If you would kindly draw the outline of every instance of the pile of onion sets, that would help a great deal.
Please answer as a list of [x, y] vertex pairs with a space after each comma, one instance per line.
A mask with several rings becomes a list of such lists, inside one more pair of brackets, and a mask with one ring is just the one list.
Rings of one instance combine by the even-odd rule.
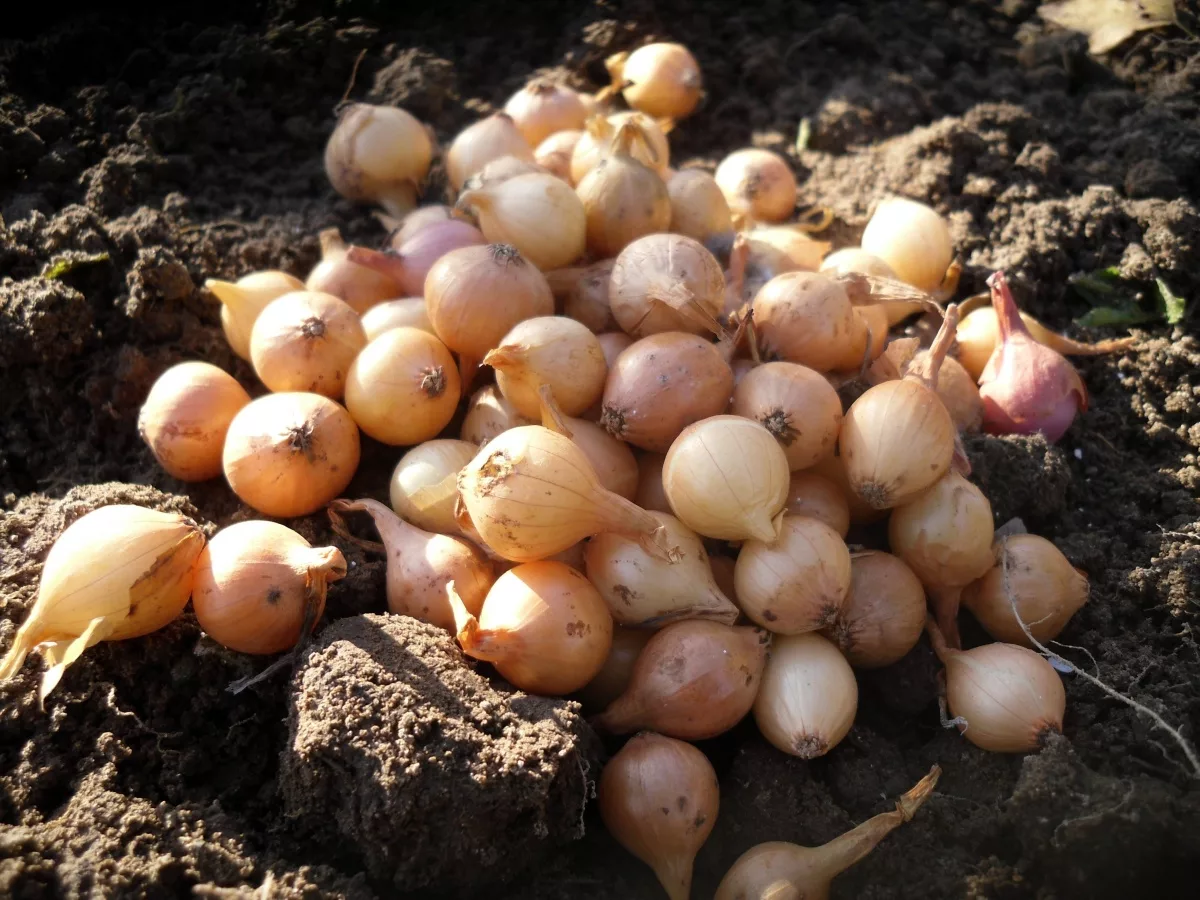
[[[138, 432], [169, 477], [188, 482], [221, 478], [257, 516], [211, 535], [182, 515], [126, 506], [100, 508], [70, 525], [44, 562], [38, 596], [0, 667], [0, 678], [14, 677], [30, 650], [44, 657], [43, 697], [88, 647], [161, 629], [191, 601], [201, 630], [232, 652], [273, 655], [293, 648], [319, 625], [328, 588], [348, 571], [342, 548], [354, 544], [387, 559], [379, 605], [446, 630], [469, 656], [525, 692], [579, 697], [615, 752], [599, 779], [598, 804], [614, 838], [653, 869], [670, 898], [688, 897], [693, 861], [719, 814], [719, 786], [710, 762], [692, 743], [726, 733], [748, 716], [778, 751], [808, 760], [833, 752], [855, 724], [859, 671], [896, 664], [928, 633], [944, 669], [943, 703], [966, 741], [991, 752], [1031, 752], [1064, 723], [1065, 696], [1059, 675], [1033, 646], [1054, 639], [1088, 598], [1088, 580], [1049, 539], [1007, 530], [998, 537], [989, 498], [971, 480], [963, 433], [1063, 435], [1087, 408], [1087, 387], [1064, 354], [1116, 352], [1124, 342], [1087, 345], [1054, 334], [1020, 311], [1002, 271], [989, 279], [991, 304], [959, 316], [953, 230], [934, 208], [911, 197], [880, 197], [857, 246], [834, 249], [795, 216], [801, 189], [787, 154], [765, 147], [741, 147], [712, 167], [671, 159], [670, 135], [705, 97], [700, 64], [683, 45], [655, 42], [609, 58], [612, 83], [593, 93], [540, 77], [456, 135], [438, 135], [403, 109], [358, 103], [343, 109], [325, 149], [325, 169], [336, 192], [377, 212], [392, 231], [374, 246], [348, 245], [335, 229], [320, 234], [321, 258], [305, 280], [278, 270], [207, 282], [236, 367], [186, 361], [160, 374], [141, 407]], [[934, 789], [936, 770], [888, 812], [816, 850], [780, 842], [751, 848], [726, 875], [717, 897], [823, 896], [829, 881], [910, 816]], [[392, 478], [352, 484], [367, 442], [396, 461]], [[331, 545], [317, 548], [278, 520], [316, 515]], [[958, 632], [961, 606], [998, 642], [964, 649]]]

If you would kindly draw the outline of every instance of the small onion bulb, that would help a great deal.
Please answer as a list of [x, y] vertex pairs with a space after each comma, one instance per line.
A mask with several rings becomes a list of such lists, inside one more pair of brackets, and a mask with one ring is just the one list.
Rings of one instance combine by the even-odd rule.
[[762, 683], [754, 705], [755, 720], [764, 737], [781, 751], [803, 759], [811, 759], [824, 755], [841, 741], [850, 730], [857, 710], [858, 692], [854, 673], [845, 658], [833, 643], [819, 634], [809, 633], [775, 637], [763, 676]]
[[347, 259], [348, 247], [335, 227], [322, 231], [319, 235], [322, 258], [306, 279], [305, 286], [307, 291], [331, 294], [346, 303], [357, 313], [361, 315], [374, 306], [399, 295], [399, 284], [386, 274]]
[[605, 63], [615, 88], [620, 91], [626, 102], [634, 109], [657, 118], [680, 119], [692, 114], [704, 93], [699, 65], [690, 51], [683, 44], [662, 42], [645, 45], [631, 53], [623, 52], [609, 57]]
[[390, 483], [390, 504], [396, 514], [418, 528], [426, 531], [451, 535], [459, 534], [454, 510], [457, 499], [457, 474], [478, 451], [478, 445], [462, 440], [443, 439], [426, 441], [412, 448], [400, 459], [393, 472]]
[[446, 176], [454, 190], [461, 190], [467, 179], [481, 170], [490, 162], [506, 155], [533, 162], [533, 151], [510, 115], [501, 111], [468, 126], [455, 137], [445, 155]]
[[916, 645], [925, 626], [926, 612], [925, 592], [918, 578], [900, 558], [881, 551], [866, 551], [852, 556], [850, 589], [834, 621], [822, 633], [836, 643], [851, 665], [860, 668], [879, 668], [897, 662]]
[[779, 155], [766, 149], [746, 148], [728, 155], [718, 166], [714, 177], [725, 196], [731, 211], [754, 221], [781, 222], [790, 217], [796, 205], [797, 191], [796, 178], [787, 162]]
[[826, 477], [811, 471], [792, 472], [785, 510], [788, 516], [806, 516], [823, 522], [845, 539], [851, 522], [849, 507], [844, 493], [837, 485]]
[[289, 274], [278, 271], [261, 271], [244, 276], [236, 282], [230, 282], [208, 279], [204, 285], [222, 303], [221, 321], [224, 332], [231, 349], [244, 360], [250, 361], [250, 338], [254, 322], [263, 309], [277, 298], [291, 292], [305, 290], [304, 283]]
[[899, 279], [921, 290], [931, 293], [937, 291], [942, 284], [953, 258], [953, 245], [947, 224], [940, 214], [925, 204], [902, 197], [890, 196], [881, 201], [873, 213], [862, 235], [861, 249], [885, 262]]
[[497, 387], [521, 415], [532, 418], [541, 415], [541, 391], [548, 388], [557, 407], [567, 416], [578, 416], [601, 398], [605, 385], [607, 369], [602, 349], [595, 335], [584, 325], [570, 318], [555, 316], [541, 316], [523, 321], [514, 326], [484, 358], [483, 362], [496, 370]]
[[569, 185], [550, 173], [532, 173], [514, 177], [499, 183], [463, 192], [458, 201], [459, 208], [469, 210], [476, 216], [481, 230], [489, 242], [512, 245], [542, 271], [567, 266], [583, 254], [586, 244], [587, 216], [580, 198]]
[[435, 335], [433, 327], [428, 318], [425, 297], [409, 297], [383, 302], [373, 307], [361, 316], [361, 324], [368, 342], [372, 341], [388, 330], [401, 327], [413, 327]]
[[616, 132], [610, 153], [582, 178], [576, 188], [587, 217], [587, 248], [597, 257], [613, 257], [635, 240], [646, 235], [666, 231], [671, 223], [671, 205], [666, 186], [657, 172], [630, 155], [634, 140], [645, 140], [635, 124], [627, 123]]
[[734, 414], [756, 421], [765, 427], [779, 442], [793, 471], [807, 468], [833, 452], [842, 423], [842, 405], [837, 393], [825, 378], [805, 366], [787, 362], [769, 362], [756, 367], [746, 374], [734, 390], [730, 410]]
[[666, 331], [682, 331], [691, 333], [724, 335], [724, 328], [717, 319], [724, 307], [725, 280], [722, 270], [715, 257], [698, 242], [690, 238], [673, 234], [650, 234], [633, 241], [618, 255], [612, 271], [609, 292], [612, 314], [623, 330], [636, 338]]
[[516, 92], [505, 104], [504, 111], [509, 116], [529, 147], [537, 147], [550, 136], [558, 132], [582, 129], [587, 116], [587, 110], [578, 93], [570, 87], [552, 82], [546, 79], [535, 79]]
[[536, 420], [521, 416], [512, 404], [503, 396], [495, 385], [487, 385], [476, 392], [469, 401], [460, 432], [460, 438], [477, 446], [482, 446], [500, 434], [514, 427], [538, 424]]
[[261, 381], [273, 392], [306, 391], [337, 399], [343, 395], [347, 371], [367, 342], [360, 318], [351, 306], [333, 295], [311, 291], [302, 291], [284, 295], [267, 306], [255, 321], [250, 342], [251, 360]]
[[379, 204], [393, 216], [402, 216], [415, 206], [418, 188], [428, 173], [433, 152], [433, 145], [425, 126], [405, 110], [393, 107], [356, 103], [345, 108], [326, 146], [324, 159], [326, 175], [337, 192], [351, 201]]
[[548, 136], [534, 149], [534, 160], [546, 170], [571, 184], [570, 170], [571, 160], [575, 149], [583, 133], [583, 130], [566, 130], [556, 132]]
[[732, 231], [732, 218], [728, 202], [712, 175], [700, 169], [681, 169], [672, 176], [666, 185], [671, 208], [670, 231], [687, 236], [703, 243]]

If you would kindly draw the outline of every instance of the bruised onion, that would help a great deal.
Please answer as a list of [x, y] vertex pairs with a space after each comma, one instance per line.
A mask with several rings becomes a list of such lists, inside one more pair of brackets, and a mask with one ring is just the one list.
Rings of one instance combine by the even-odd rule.
[[797, 189], [796, 178], [787, 162], [779, 155], [771, 151], [758, 148], [747, 148], [730, 153], [716, 168], [715, 179], [725, 196], [731, 210], [753, 221], [778, 222], [786, 220], [792, 213], [796, 204]]
[[719, 804], [719, 786], [715, 772], [702, 751], [687, 743], [647, 731], [632, 738], [605, 766], [597, 785], [597, 801], [605, 827], [624, 848], [651, 867], [671, 900], [686, 900], [690, 897], [694, 857], [714, 827]]
[[411, 327], [435, 334], [428, 317], [425, 299], [421, 297], [410, 297], [383, 302], [371, 308], [361, 318], [361, 324], [368, 342], [389, 330], [400, 327]]
[[155, 381], [139, 413], [138, 432], [162, 467], [173, 477], [186, 481], [203, 481], [220, 475], [222, 470], [222, 453], [227, 431], [236, 414], [251, 401], [249, 395], [233, 377], [217, 367], [205, 362], [184, 362], [170, 368]]
[[322, 259], [310, 273], [305, 283], [306, 291], [330, 294], [342, 300], [360, 315], [381, 302], [400, 296], [400, 285], [390, 277], [376, 270], [353, 262], [347, 258], [348, 249], [337, 228], [331, 228], [322, 231], [319, 235]]
[[822, 522], [844, 538], [850, 527], [850, 513], [848, 503], [842, 490], [826, 477], [811, 471], [792, 472], [789, 484], [789, 490], [785, 510], [788, 516], [805, 516]]
[[518, 426], [538, 424], [536, 419], [523, 417], [494, 385], [487, 385], [476, 392], [469, 401], [460, 432], [460, 439], [481, 446], [505, 431]]
[[367, 342], [359, 315], [346, 303], [332, 295], [313, 291], [302, 291], [284, 295], [267, 306], [255, 321], [250, 342], [251, 360], [261, 381], [273, 392], [306, 391], [338, 399], [343, 395], [347, 373], [355, 358]]
[[412, 445], [433, 438], [447, 425], [454, 414], [461, 394], [461, 381], [450, 352], [436, 336], [414, 328], [397, 328], [386, 332], [363, 348], [350, 367], [345, 388], [346, 407], [353, 419], [364, 432], [379, 441], [396, 446]]
[[583, 324], [565, 317], [548, 315], [527, 319], [515, 325], [483, 359], [484, 364], [494, 367], [498, 387], [521, 415], [532, 418], [541, 415], [541, 390], [548, 389], [560, 411], [569, 416], [579, 415], [599, 399], [603, 393], [607, 371], [602, 349], [595, 335]]
[[632, 242], [618, 255], [612, 271], [609, 294], [613, 316], [625, 331], [636, 338], [666, 331], [681, 331], [699, 334], [724, 334], [724, 329], [716, 318], [723, 310], [725, 282], [720, 265], [709, 251], [694, 239], [672, 234], [650, 234]]
[[792, 470], [805, 469], [833, 452], [843, 419], [841, 403], [837, 393], [825, 378], [805, 366], [786, 362], [770, 362], [756, 367], [746, 374], [733, 391], [731, 413], [761, 423], [780, 444]]
[[221, 321], [224, 333], [231, 348], [241, 359], [250, 360], [250, 338], [254, 322], [263, 309], [277, 298], [291, 292], [305, 290], [304, 283], [286, 273], [278, 271], [263, 271], [249, 274], [232, 283], [208, 278], [204, 286], [222, 302]]
[[732, 231], [732, 217], [728, 203], [712, 175], [700, 169], [682, 169], [675, 173], [666, 184], [671, 210], [670, 231], [687, 236], [703, 243], [716, 236], [724, 235]]
[[428, 172], [433, 152], [433, 145], [425, 126], [405, 110], [395, 107], [353, 103], [344, 109], [325, 149], [325, 171], [336, 191], [344, 197], [357, 202], [378, 204], [393, 215], [403, 215], [415, 205], [418, 189]]
[[857, 710], [858, 692], [854, 674], [848, 662], [830, 641], [818, 634], [808, 633], [775, 637], [754, 705], [755, 721], [763, 735], [772, 745], [784, 752], [803, 759], [812, 759], [824, 755], [841, 741], [850, 730]]
[[620, 91], [626, 102], [634, 109], [655, 117], [677, 119], [687, 117], [695, 108], [703, 95], [701, 73], [696, 59], [686, 47], [679, 43], [659, 42], [646, 45], [633, 51], [614, 54], [604, 62], [612, 80], [614, 89]]
[[401, 458], [392, 474], [389, 491], [390, 504], [395, 513], [418, 528], [431, 532], [454, 535], [459, 533], [454, 510], [457, 499], [457, 474], [478, 451], [477, 445], [466, 441], [445, 439], [426, 441], [412, 448]]
[[315, 512], [343, 491], [356, 471], [360, 456], [359, 431], [347, 410], [329, 398], [312, 393], [290, 392], [264, 395], [245, 406], [230, 423], [223, 451], [223, 468], [229, 485], [241, 501], [266, 515], [283, 518], [300, 516]]
[[544, 695], [564, 695], [584, 687], [603, 666], [611, 644], [613, 623], [603, 599], [583, 575], [562, 562], [540, 561], [519, 565], [501, 575], [489, 590], [478, 617], [471, 615], [457, 595], [457, 584], [451, 583], [449, 597], [454, 609], [458, 640], [466, 655], [492, 663], [500, 674], [518, 689]]
[[667, 625], [649, 640], [636, 661], [628, 689], [593, 720], [598, 729], [619, 734], [646, 729], [684, 740], [700, 740], [716, 736], [732, 728], [750, 711], [759, 688], [770, 636], [759, 628], [731, 626], [704, 620], [688, 620]]
[[539, 269], [548, 270], [569, 265], [585, 251], [587, 219], [583, 204], [572, 188], [550, 173], [530, 173], [465, 192], [459, 198], [458, 207], [474, 214], [485, 237], [491, 242], [512, 245]]
[[714, 583], [707, 552], [698, 536], [671, 515], [661, 513], [651, 513], [664, 527], [668, 544], [673, 548], [670, 560], [655, 559], [636, 542], [615, 534], [602, 534], [592, 538], [585, 548], [586, 575], [600, 592], [616, 622], [626, 626], [659, 627], [673, 621], [688, 619], [706, 619], [732, 625], [738, 616], [738, 610]]
[[500, 112], [473, 123], [455, 137], [445, 155], [447, 179], [455, 190], [462, 190], [465, 181], [493, 160], [506, 156], [514, 156], [520, 159], [533, 161], [533, 152], [529, 143], [524, 137], [511, 116], [504, 112]]
[[626, 123], [617, 130], [610, 153], [581, 179], [576, 188], [587, 216], [587, 247], [593, 254], [603, 257], [614, 256], [639, 237], [668, 230], [671, 220], [671, 204], [666, 187], [658, 173], [631, 155], [632, 142], [644, 139], [634, 123]]
[[720, 413], [726, 409], [733, 386], [732, 371], [718, 347], [697, 336], [678, 332], [663, 332], [637, 341], [618, 356], [608, 375], [603, 394], [600, 424], [616, 437], [643, 449], [664, 454], [684, 428], [694, 422]]
[[897, 662], [917, 644], [925, 625], [926, 611], [925, 594], [921, 582], [907, 565], [897, 557], [881, 551], [865, 551], [852, 556], [850, 589], [834, 620], [822, 633], [836, 643], [851, 665], [861, 668], [879, 668]]

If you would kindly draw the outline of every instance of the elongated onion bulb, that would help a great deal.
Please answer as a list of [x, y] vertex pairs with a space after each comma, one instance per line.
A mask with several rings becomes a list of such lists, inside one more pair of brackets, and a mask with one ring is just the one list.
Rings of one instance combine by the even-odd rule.
[[655, 633], [642, 651], [635, 664], [628, 689], [593, 721], [599, 729], [619, 734], [646, 729], [684, 740], [703, 740], [732, 729], [750, 710], [758, 691], [770, 636], [758, 628], [731, 626], [704, 620], [688, 620], [670, 624]]
[[545, 169], [568, 183], [572, 183], [570, 173], [571, 160], [576, 146], [583, 134], [583, 130], [562, 130], [549, 135], [534, 149], [534, 160]]
[[525, 320], [514, 326], [484, 358], [483, 362], [496, 370], [497, 386], [521, 415], [532, 418], [541, 415], [540, 389], [548, 387], [559, 409], [568, 416], [577, 416], [601, 398], [605, 385], [607, 369], [602, 349], [596, 337], [585, 325], [567, 317], [544, 316]]
[[222, 453], [227, 431], [236, 414], [251, 401], [249, 395], [231, 375], [206, 362], [184, 362], [170, 368], [155, 381], [139, 413], [137, 430], [160, 464], [171, 476], [184, 481], [203, 481], [220, 475], [222, 470]]
[[454, 510], [457, 499], [457, 474], [478, 451], [477, 445], [463, 440], [444, 439], [427, 441], [412, 448], [401, 458], [393, 472], [390, 483], [390, 504], [396, 514], [419, 529], [442, 534], [457, 535], [459, 531]]
[[771, 151], [758, 148], [746, 148], [730, 154], [718, 165], [714, 177], [725, 196], [731, 211], [755, 221], [768, 222], [781, 222], [790, 217], [796, 205], [797, 189], [796, 178], [787, 162], [779, 155]]
[[687, 900], [690, 896], [694, 858], [714, 827], [719, 806], [719, 783], [711, 764], [700, 750], [685, 742], [649, 732], [634, 736], [605, 766], [597, 786], [597, 802], [606, 828], [623, 847], [652, 868], [670, 899]]
[[77, 519], [54, 542], [42, 568], [36, 601], [0, 664], [0, 682], [15, 677], [30, 651], [40, 652], [45, 664], [38, 696], [44, 700], [60, 681], [64, 672], [86, 649], [102, 641], [137, 637], [160, 629], [181, 614], [192, 591], [198, 559], [206, 543], [198, 525], [183, 516], [127, 505], [113, 505], [94, 510]]
[[401, 519], [383, 504], [369, 499], [351, 501], [339, 499], [329, 505], [328, 513], [336, 531], [347, 537], [342, 515], [361, 510], [369, 515], [379, 533], [387, 559], [386, 584], [388, 610], [394, 614], [407, 615], [455, 633], [455, 614], [448, 597], [447, 585], [453, 583], [462, 606], [472, 615], [478, 615], [495, 577], [491, 562], [469, 542], [446, 534], [431, 533]]
[[735, 570], [735, 586], [740, 608], [752, 621], [777, 634], [798, 634], [817, 630], [834, 622], [842, 609], [851, 583], [851, 563], [849, 551], [839, 535], [826, 524], [815, 519], [784, 516], [778, 536], [771, 541], [747, 540], [740, 550]]
[[630, 155], [634, 140], [645, 140], [634, 123], [625, 123], [616, 133], [610, 153], [583, 177], [576, 188], [587, 217], [587, 248], [595, 255], [601, 257], [615, 256], [634, 240], [649, 234], [667, 231], [671, 221], [671, 205], [666, 186], [657, 172]]
[[566, 695], [583, 687], [601, 670], [611, 645], [613, 623], [602, 598], [584, 576], [569, 566], [552, 560], [521, 564], [501, 575], [489, 591], [478, 618], [469, 614], [457, 596], [455, 584], [449, 596], [455, 608], [459, 643], [467, 655], [492, 663], [503, 677], [521, 690], [544, 695]]
[[616, 437], [645, 450], [665, 454], [679, 434], [691, 423], [725, 412], [733, 386], [732, 370], [718, 347], [698, 336], [680, 332], [661, 332], [637, 341], [621, 353], [610, 367], [601, 402], [600, 424]]
[[788, 516], [806, 516], [823, 522], [844, 538], [849, 530], [851, 518], [849, 508], [845, 495], [837, 485], [826, 477], [811, 471], [792, 472], [785, 510]]
[[321, 231], [319, 235], [322, 259], [310, 273], [305, 283], [306, 291], [330, 294], [347, 303], [359, 316], [376, 305], [400, 295], [400, 286], [393, 278], [376, 270], [353, 262], [347, 258], [348, 247], [335, 227]]
[[306, 391], [337, 399], [344, 393], [346, 375], [355, 358], [367, 343], [359, 315], [345, 302], [330, 294], [304, 291], [284, 295], [267, 306], [255, 321], [251, 336], [251, 360], [261, 381], [273, 392]]
[[401, 327], [413, 327], [435, 335], [433, 327], [428, 318], [425, 297], [409, 297], [383, 302], [373, 307], [361, 316], [361, 324], [368, 342], [372, 341], [388, 330]]
[[283, 525], [265, 521], [248, 521], [232, 525], [217, 534], [203, 552], [197, 566], [193, 605], [199, 624], [211, 638], [229, 649], [252, 654], [272, 654], [295, 647], [306, 627], [311, 632], [323, 614], [328, 584], [343, 577], [347, 571], [345, 559], [336, 547], [314, 548], [300, 535]]
[[482, 446], [503, 432], [515, 427], [537, 424], [536, 420], [522, 417], [508, 400], [504, 398], [495, 385], [487, 385], [476, 392], [469, 401], [460, 432], [460, 437], [463, 441]]
[[663, 466], [663, 486], [674, 513], [685, 525], [704, 536], [726, 540], [756, 539], [766, 543], [774, 543], [779, 533], [779, 519], [787, 499], [790, 472], [784, 452], [773, 436], [761, 425], [737, 416], [722, 415], [709, 418], [688, 426], [671, 445]]
[[1059, 549], [1050, 540], [1031, 534], [1018, 534], [996, 541], [993, 547], [996, 562], [984, 576], [967, 587], [963, 594], [963, 602], [993, 638], [1009, 643], [1032, 646], [1013, 611], [1012, 605], [1035, 639], [1045, 643], [1056, 638], [1073, 615], [1088, 601], [1089, 581], [1081, 571], [1073, 567]]
[[839, 440], [839, 447], [849, 481], [856, 494], [869, 505], [879, 509], [891, 508], [910, 501], [932, 485], [948, 471], [954, 453], [955, 425], [936, 391], [940, 365], [953, 338], [956, 316], [953, 305], [948, 311], [931, 349], [927, 366], [912, 370], [900, 381], [886, 381], [872, 387], [855, 400], [846, 414]]
[[890, 196], [881, 201], [873, 213], [862, 235], [861, 249], [884, 261], [895, 273], [899, 279], [926, 292], [936, 292], [941, 285], [953, 258], [953, 244], [946, 221], [934, 210], [925, 204], [902, 197]]
[[888, 525], [889, 540], [892, 551], [908, 565], [926, 587], [941, 630], [952, 646], [959, 646], [957, 615], [962, 589], [992, 568], [994, 529], [991, 504], [979, 488], [955, 472], [949, 472], [933, 486], [911, 502], [893, 510]]
[[208, 279], [204, 286], [215, 295], [222, 304], [221, 315], [222, 326], [229, 345], [238, 356], [245, 360], [250, 361], [250, 337], [254, 323], [261, 311], [274, 300], [287, 293], [305, 290], [304, 283], [289, 274], [278, 271], [263, 271], [244, 276], [236, 282], [230, 282]]
[[489, 442], [459, 474], [458, 485], [463, 504], [481, 539], [498, 555], [515, 562], [530, 562], [561, 552], [586, 537], [603, 532], [617, 532], [648, 543], [656, 554], [668, 553], [661, 524], [655, 518], [622, 497], [602, 488], [584, 453], [568, 438], [540, 426], [522, 426], [506, 431]]
[[474, 190], [466, 191], [459, 197], [458, 208], [470, 210], [476, 217], [488, 242], [512, 245], [542, 271], [567, 266], [583, 254], [586, 242], [587, 217], [581, 200], [571, 187], [553, 175], [533, 173], [519, 176]]
[[466, 180], [481, 170], [487, 163], [505, 156], [512, 156], [533, 162], [533, 150], [510, 115], [501, 111], [468, 126], [455, 137], [445, 155], [446, 174], [451, 186], [456, 190], [461, 190]]
[[662, 42], [645, 45], [631, 53], [623, 52], [609, 57], [605, 62], [614, 86], [632, 108], [658, 118], [681, 119], [691, 114], [703, 95], [702, 80], [699, 65], [689, 50], [683, 44]]
[[687, 236], [703, 243], [714, 237], [732, 232], [732, 217], [728, 203], [712, 175], [700, 169], [681, 169], [670, 178], [666, 185], [671, 208], [670, 231]]
[[582, 129], [588, 113], [578, 93], [568, 86], [557, 84], [545, 79], [534, 79], [509, 98], [504, 109], [530, 147], [537, 147], [554, 133]]
[[830, 883], [834, 878], [869, 854], [881, 840], [902, 824], [911, 820], [916, 812], [932, 793], [940, 775], [940, 769], [935, 765], [930, 773], [898, 801], [894, 811], [878, 815], [820, 847], [812, 848], [785, 842], [768, 842], [757, 845], [739, 857], [723, 878], [717, 889], [715, 900], [823, 900], [829, 896]]
[[603, 709], [627, 689], [637, 657], [654, 633], [649, 630], [614, 626], [611, 648], [603, 666], [593, 678], [576, 696], [589, 713]]
[[851, 665], [861, 668], [877, 668], [897, 662], [916, 645], [924, 628], [926, 615], [925, 593], [920, 581], [908, 566], [896, 556], [880, 551], [866, 551], [854, 555], [851, 561], [851, 586], [846, 598], [833, 623], [821, 632], [836, 643]]
[[784, 752], [807, 760], [824, 755], [843, 739], [853, 724], [858, 698], [857, 684], [851, 667], [834, 644], [820, 634], [809, 633], [775, 637], [754, 707], [755, 720], [765, 739]]
[[690, 238], [672, 234], [650, 234], [632, 242], [617, 257], [611, 276], [609, 295], [613, 315], [624, 331], [635, 337], [670, 331], [723, 335], [724, 330], [717, 317], [723, 310], [725, 285], [723, 272], [715, 257], [698, 242]]
[[730, 411], [761, 424], [774, 436], [783, 449], [792, 471], [807, 468], [833, 452], [842, 423], [842, 405], [837, 393], [825, 378], [807, 367], [787, 362], [769, 362], [756, 367], [745, 375], [734, 391]]
[[242, 501], [265, 515], [283, 518], [307, 515], [322, 507], [345, 489], [356, 471], [360, 456], [359, 432], [348, 412], [336, 402], [318, 394], [293, 392], [262, 396], [244, 407], [229, 426], [223, 453], [223, 469], [231, 488]]
[[353, 362], [347, 377], [345, 392], [346, 406], [355, 423], [376, 440], [396, 446], [414, 445], [434, 437], [451, 421], [461, 396], [461, 381], [452, 356], [444, 344], [434, 336], [415, 328], [397, 328], [386, 332], [366, 346]]
[[605, 600], [615, 621], [623, 625], [657, 628], [674, 621], [689, 619], [706, 619], [732, 625], [738, 616], [738, 610], [716, 585], [704, 545], [697, 535], [672, 516], [665, 513], [650, 513], [664, 526], [669, 544], [678, 551], [670, 561], [655, 559], [636, 542], [615, 534], [601, 534], [591, 539], [585, 548], [586, 574]]
[[402, 216], [415, 206], [418, 189], [428, 172], [433, 152], [432, 142], [423, 124], [401, 108], [356, 103], [345, 108], [326, 146], [324, 159], [326, 175], [337, 192], [348, 199], [358, 202], [378, 204], [394, 216]]
[[1050, 733], [1061, 732], [1066, 703], [1065, 691], [1060, 676], [1044, 657], [1025, 647], [1003, 643], [986, 644], [964, 652], [948, 647], [937, 626], [931, 623], [929, 630], [934, 649], [945, 668], [946, 699], [957, 728], [975, 746], [992, 752], [1013, 753], [1030, 752], [1040, 748]]

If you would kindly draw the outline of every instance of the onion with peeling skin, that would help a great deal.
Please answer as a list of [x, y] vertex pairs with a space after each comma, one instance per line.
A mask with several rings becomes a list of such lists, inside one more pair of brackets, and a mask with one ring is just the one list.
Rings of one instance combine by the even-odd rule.
[[842, 423], [842, 405], [837, 393], [824, 377], [807, 367], [787, 362], [771, 362], [760, 365], [748, 372], [734, 389], [730, 412], [762, 424], [780, 444], [793, 471], [807, 468], [833, 452]]
[[925, 626], [926, 610], [925, 592], [918, 578], [900, 558], [881, 551], [865, 551], [851, 556], [851, 587], [834, 621], [821, 632], [836, 643], [851, 664], [859, 668], [879, 668], [897, 662], [916, 645]]
[[632, 151], [634, 157], [657, 171], [666, 182], [669, 163], [669, 145], [665, 134], [655, 120], [639, 112], [633, 111], [608, 116], [592, 115], [585, 123], [583, 132], [574, 149], [570, 165], [570, 182], [578, 185], [587, 173], [607, 155], [618, 128], [627, 121], [632, 121], [642, 129], [647, 139], [644, 143], [635, 145]]
[[646, 235], [667, 231], [671, 220], [671, 205], [666, 186], [657, 172], [634, 157], [631, 149], [635, 140], [644, 140], [642, 131], [634, 124], [626, 123], [618, 129], [608, 156], [594, 167], [581, 179], [576, 188], [587, 216], [587, 248], [595, 257], [614, 257], [633, 241]]
[[811, 471], [792, 472], [785, 512], [790, 516], [806, 516], [823, 522], [844, 538], [849, 530], [851, 520], [849, 507], [844, 492], [826, 477]]
[[774, 277], [759, 290], [753, 301], [754, 322], [764, 352], [788, 361], [804, 365], [818, 372], [860, 367], [867, 353], [868, 335], [866, 323], [851, 304], [843, 286], [825, 276], [810, 272], [791, 271]]
[[784, 752], [806, 760], [823, 756], [843, 739], [852, 726], [857, 708], [858, 692], [855, 677], [849, 663], [829, 640], [815, 633], [775, 637], [754, 705], [755, 720], [765, 739]]
[[637, 338], [668, 331], [724, 335], [724, 328], [716, 318], [723, 311], [725, 287], [724, 276], [719, 263], [699, 242], [681, 235], [651, 234], [631, 242], [617, 257], [611, 275], [609, 295], [613, 316], [625, 331]]
[[418, 528], [432, 532], [451, 535], [460, 534], [454, 511], [457, 498], [457, 474], [478, 451], [478, 445], [462, 440], [441, 439], [427, 441], [412, 448], [398, 462], [391, 477], [389, 491], [390, 504], [395, 513]]

